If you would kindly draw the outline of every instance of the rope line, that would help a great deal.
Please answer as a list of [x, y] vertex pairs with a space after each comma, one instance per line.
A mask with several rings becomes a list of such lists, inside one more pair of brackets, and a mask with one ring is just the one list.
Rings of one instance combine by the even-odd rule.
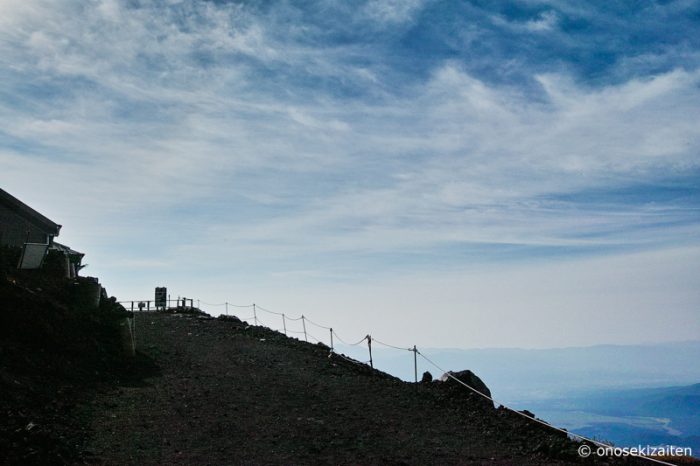
[[329, 330], [332, 328], [330, 327], [324, 326], [316, 323], [307, 317], [304, 317], [306, 321], [317, 327], [324, 329]]
[[337, 334], [335, 330], [333, 330], [333, 335], [342, 343], [349, 346], [356, 346], [360, 344], [366, 340], [367, 338], [367, 336], [363, 337], [361, 340], [356, 343], [349, 343], [344, 340]]
[[227, 305], [231, 307], [242, 308], [250, 308], [254, 306], [252, 304], [248, 305], [239, 305], [231, 303], [223, 302], [225, 303], [210, 303], [200, 300], [198, 300], [200, 304], [206, 305], [209, 306], [225, 306]]
[[281, 316], [284, 314], [282, 313], [281, 313], [269, 310], [262, 307], [258, 305], [256, 305], [256, 309], [258, 309], [268, 313], [277, 315]]
[[[566, 434], [589, 442], [601, 447], [607, 448], [611, 446], [603, 443], [555, 426], [537, 418], [531, 417], [524, 413], [514, 409], [484, 394], [455, 377], [452, 373], [443, 369], [434, 362], [416, 349], [416, 353], [440, 371], [452, 379], [478, 395], [494, 403], [502, 406], [506, 409], [519, 415], [529, 420]], [[666, 462], [642, 455], [630, 455], [660, 464], [671, 466], [676, 466], [671, 463]]]
[[321, 344], [325, 345], [327, 344], [313, 335], [307, 332], [307, 336], [312, 339], [316, 341], [317, 343], [321, 343]]
[[378, 340], [374, 337], [372, 337], [372, 342], [387, 347], [403, 351], [407, 351], [414, 352], [413, 348], [400, 347], [385, 343], [382, 342]]

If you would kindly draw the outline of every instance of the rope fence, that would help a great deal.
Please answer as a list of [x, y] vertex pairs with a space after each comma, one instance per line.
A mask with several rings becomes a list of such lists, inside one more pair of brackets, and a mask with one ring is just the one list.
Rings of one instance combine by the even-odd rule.
[[[369, 365], [373, 370], [372, 343], [395, 350], [413, 352], [414, 366], [414, 382], [418, 383], [418, 355], [422, 358], [425, 362], [470, 391], [528, 420], [565, 434], [571, 438], [590, 443], [599, 447], [610, 448], [610, 445], [567, 430], [553, 425], [511, 407], [483, 393], [454, 376], [451, 372], [444, 369], [423, 353], [415, 345], [411, 347], [403, 347], [380, 341], [368, 334], [358, 341], [351, 343], [341, 338], [333, 328], [316, 323], [304, 315], [294, 318], [290, 317], [285, 314], [264, 308], [254, 303], [247, 305], [239, 305], [226, 302], [222, 303], [208, 303], [197, 299], [198, 307], [201, 303], [207, 306], [225, 306], [226, 315], [228, 315], [228, 308], [232, 307], [241, 309], [252, 308], [254, 314], [249, 317], [237, 317], [242, 321], [248, 321], [253, 320], [256, 327], [263, 324], [257, 315], [258, 310], [271, 315], [281, 316], [283, 334], [303, 335], [307, 343], [310, 338], [316, 342], [326, 345], [324, 341], [308, 332], [306, 325], [308, 323], [318, 328], [329, 331], [329, 344], [330, 354], [357, 365]], [[347, 347], [356, 347], [367, 341], [369, 361], [358, 361], [337, 352], [334, 347], [334, 338]], [[132, 311], [144, 311], [157, 310], [156, 306], [150, 307], [151, 301], [121, 301], [120, 304], [125, 305], [129, 304]], [[643, 455], [630, 453], [630, 455], [658, 464], [672, 466], [676, 465], [658, 459]], [[136, 348], [136, 319], [131, 317], [129, 327], [133, 348]], [[293, 330], [287, 327], [287, 321], [294, 322], [301, 322], [302, 330]], [[192, 308], [194, 300], [187, 298], [177, 298], [178, 307], [182, 302], [184, 308], [188, 301]], [[280, 332], [279, 327], [262, 325], [271, 330]], [[138, 309], [134, 308], [134, 303], [138, 303]], [[167, 300], [169, 304], [172, 300]]]

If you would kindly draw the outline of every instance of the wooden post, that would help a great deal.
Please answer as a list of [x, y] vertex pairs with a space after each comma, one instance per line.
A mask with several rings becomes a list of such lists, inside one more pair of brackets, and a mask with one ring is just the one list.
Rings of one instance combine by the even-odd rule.
[[285, 314], [283, 312], [282, 317], [283, 323], [283, 327], [285, 335], [287, 335], [286, 322]]
[[136, 341], [135, 330], [134, 316], [132, 316], [131, 321], [131, 334], [132, 352], [135, 356]]
[[257, 321], [256, 306], [254, 302], [253, 304], [254, 320], [255, 325], [258, 326]]
[[134, 301], [131, 301], [131, 312], [135, 311], [134, 310]]
[[150, 311], [150, 301], [151, 300], [147, 301], [147, 311]]
[[333, 333], [333, 329], [331, 328], [329, 329], [330, 337], [330, 344], [331, 352], [335, 351], [334, 350]]
[[413, 349], [414, 355], [414, 378], [416, 383], [418, 382], [417, 375], [417, 349], [415, 345], [414, 345]]
[[306, 342], [308, 342], [307, 334], [306, 330], [305, 319], [304, 315], [301, 316], [303, 328], [305, 339]]
[[371, 368], [373, 369], [372, 349], [371, 342], [372, 340], [370, 335], [367, 335], [366, 339], [367, 338], [369, 353], [370, 360], [369, 360]]
[[225, 305], [225, 313], [227, 317], [228, 315], [228, 302], [226, 302]]

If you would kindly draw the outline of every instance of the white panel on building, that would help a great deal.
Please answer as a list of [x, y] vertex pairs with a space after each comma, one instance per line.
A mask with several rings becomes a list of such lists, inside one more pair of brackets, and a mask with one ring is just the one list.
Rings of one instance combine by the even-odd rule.
[[49, 245], [47, 244], [29, 243], [25, 243], [19, 266], [20, 269], [37, 269], [41, 267]]

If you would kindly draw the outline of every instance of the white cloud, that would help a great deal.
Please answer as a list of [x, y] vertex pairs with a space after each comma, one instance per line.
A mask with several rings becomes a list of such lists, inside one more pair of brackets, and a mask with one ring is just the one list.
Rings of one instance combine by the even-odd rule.
[[416, 13], [422, 8], [425, 2], [424, 0], [369, 0], [364, 7], [364, 13], [370, 18], [382, 23], [402, 23], [411, 20]]
[[[367, 177], [368, 187], [338, 188], [315, 194], [313, 186], [303, 185], [299, 194], [308, 193], [309, 200], [293, 206], [288, 218], [263, 220], [250, 236], [274, 239], [293, 224], [301, 237], [325, 235], [329, 244], [362, 246], [357, 224], [366, 234], [368, 245], [380, 249], [397, 244], [377, 242], [378, 233], [431, 244], [445, 240], [559, 244], [568, 242], [557, 237], [571, 225], [591, 225], [590, 219], [574, 219], [555, 204], [544, 205], [538, 197], [601, 187], [612, 177], [650, 177], [657, 168], [679, 172], [695, 165], [698, 130], [687, 117], [698, 104], [697, 74], [683, 71], [594, 90], [581, 87], [563, 75], [539, 76], [547, 101], [534, 100], [514, 89], [489, 86], [449, 63], [437, 69], [429, 81], [417, 87], [409, 98], [387, 96], [378, 102], [348, 102], [330, 95], [311, 102], [263, 91], [241, 92], [254, 78], [233, 64], [227, 69], [214, 68], [210, 77], [190, 65], [181, 68], [179, 81], [151, 83], [149, 72], [133, 61], [133, 71], [122, 78], [121, 59], [136, 60], [136, 53], [118, 53], [108, 60], [113, 44], [107, 50], [86, 52], [103, 56], [103, 70], [117, 70], [99, 81], [89, 67], [82, 67], [85, 77], [94, 79], [109, 92], [129, 97], [123, 102], [104, 100], [101, 92], [86, 91], [50, 110], [50, 119], [30, 113], [12, 122], [5, 130], [16, 137], [35, 138], [70, 155], [87, 179], [96, 179], [96, 171], [106, 170], [115, 175], [115, 192], [137, 211], [142, 195], [173, 206], [182, 200], [235, 191], [239, 173], [254, 171], [267, 192], [241, 193], [249, 198], [268, 203], [283, 202], [289, 192], [270, 177], [279, 170], [338, 177], [341, 181]], [[143, 105], [155, 118], [152, 122], [138, 115], [134, 122], [114, 115], [114, 105]], [[231, 34], [212, 29], [189, 39], [165, 38], [164, 43], [211, 43]], [[146, 33], [125, 30], [112, 40], [126, 50], [136, 50], [135, 40]], [[625, 219], [604, 211], [596, 223], [624, 226]], [[165, 62], [184, 60], [181, 48], [164, 46]], [[330, 66], [338, 59], [334, 51], [315, 53]], [[216, 78], [237, 79], [229, 90]], [[347, 224], [350, 237], [335, 239]], [[166, 23], [157, 25], [164, 35], [172, 29]], [[75, 47], [76, 62], [88, 63]], [[52, 54], [57, 63], [65, 63], [62, 54]], [[61, 76], [65, 68], [57, 65], [53, 72]], [[128, 22], [135, 28], [146, 28], [135, 21]], [[265, 26], [253, 25], [251, 30], [261, 31]], [[29, 36], [47, 36], [42, 30]], [[187, 34], [174, 30], [175, 37]]]
[[536, 20], [530, 20], [525, 23], [525, 27], [529, 30], [538, 32], [543, 31], [550, 31], [556, 28], [558, 21], [558, 16], [556, 12], [550, 10], [542, 13], [540, 15]]
[[[344, 281], [309, 287], [306, 278], [289, 275], [251, 282], [242, 277], [228, 283], [219, 279], [202, 285], [203, 292], [216, 302], [236, 300], [239, 305], [255, 301], [264, 307], [293, 316], [304, 315], [323, 325], [331, 325], [345, 340], [358, 339], [370, 332], [376, 339], [400, 346], [473, 347], [519, 347], [532, 348], [578, 346], [597, 344], [629, 344], [696, 339], [700, 326], [695, 304], [700, 298], [696, 287], [700, 252], [696, 247], [593, 258], [518, 264], [465, 265], [462, 269], [423, 273], [406, 273], [382, 279], [361, 279], [360, 283]], [[211, 312], [222, 312], [212, 307]]]
[[[561, 247], [619, 246], [624, 243], [651, 248], [698, 237], [693, 208], [681, 204], [639, 205], [618, 204], [592, 205], [575, 194], [684, 175], [699, 168], [700, 130], [693, 118], [700, 105], [700, 73], [681, 69], [649, 78], [590, 88], [562, 72], [539, 75], [540, 93], [484, 82], [452, 62], [438, 63], [426, 79], [397, 82], [367, 46], [316, 43], [306, 37], [304, 27], [282, 23], [276, 14], [258, 16], [240, 6], [198, 2], [156, 11], [150, 5], [136, 10], [113, 0], [83, 5], [29, 2], [1, 4], [0, 60], [10, 97], [0, 100], [3, 134], [13, 142], [0, 148], [2, 186], [64, 224], [66, 242], [100, 259], [90, 261], [106, 281], [121, 281], [125, 290], [138, 286], [138, 279], [121, 277], [125, 265], [138, 265], [141, 273], [162, 273], [164, 263], [190, 268], [204, 264], [256, 264], [256, 274], [279, 277], [345, 276], [375, 267], [364, 262], [366, 256], [422, 251], [428, 258], [433, 248], [486, 244]], [[386, 23], [407, 22], [421, 9], [421, 2], [371, 2], [365, 12]], [[528, 26], [542, 31], [556, 26], [557, 15], [545, 14]], [[402, 268], [388, 264], [390, 274]]]

